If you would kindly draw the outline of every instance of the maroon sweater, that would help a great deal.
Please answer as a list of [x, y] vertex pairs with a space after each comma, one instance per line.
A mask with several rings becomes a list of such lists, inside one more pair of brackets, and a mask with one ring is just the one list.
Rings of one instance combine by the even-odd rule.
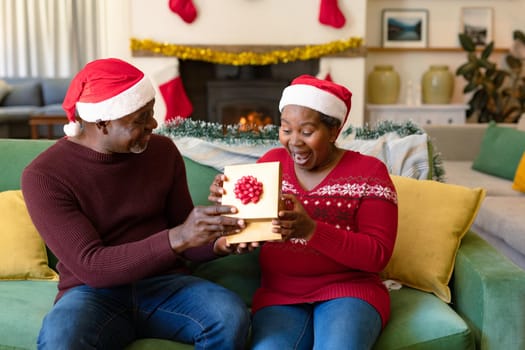
[[282, 166], [282, 191], [296, 196], [309, 214], [317, 223], [316, 229], [310, 241], [296, 240], [284, 242], [267, 242], [261, 247], [260, 261], [262, 272], [261, 286], [255, 294], [252, 306], [254, 312], [266, 306], [275, 305], [316, 302], [341, 297], [356, 297], [364, 300], [376, 308], [382, 318], [384, 327], [389, 317], [390, 303], [388, 291], [382, 283], [379, 274], [387, 264], [393, 251], [397, 229], [397, 196], [386, 167], [382, 162], [375, 158], [347, 150], [341, 160], [319, 185], [309, 191], [302, 188], [295, 175], [294, 164], [284, 147], [267, 152], [259, 162], [280, 161]]
[[59, 259], [57, 268], [60, 275], [58, 299], [69, 288], [83, 284], [98, 288], [105, 288], [129, 283], [148, 277], [180, 270], [183, 264], [182, 258], [194, 260], [207, 260], [214, 257], [211, 245], [189, 250], [182, 257], [176, 255], [171, 248], [168, 236], [168, 229], [184, 222], [194, 205], [187, 186], [185, 169], [182, 157], [170, 138], [152, 135], [148, 148], [141, 154], [103, 154], [64, 139], [59, 140], [35, 159], [24, 171], [22, 177], [22, 190], [32, 220], [48, 246]]

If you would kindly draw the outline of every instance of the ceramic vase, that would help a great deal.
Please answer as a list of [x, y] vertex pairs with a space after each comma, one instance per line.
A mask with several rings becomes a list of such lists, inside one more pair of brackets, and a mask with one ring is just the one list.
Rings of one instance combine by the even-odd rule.
[[449, 67], [446, 65], [431, 65], [427, 71], [423, 74], [422, 81], [422, 102], [425, 104], [447, 104], [451, 102], [454, 86], [454, 75], [449, 71]]
[[373, 70], [369, 73], [367, 82], [368, 92], [367, 90], [368, 102], [371, 104], [396, 104], [398, 101], [400, 89], [400, 76], [394, 69], [392, 65], [376, 65]]

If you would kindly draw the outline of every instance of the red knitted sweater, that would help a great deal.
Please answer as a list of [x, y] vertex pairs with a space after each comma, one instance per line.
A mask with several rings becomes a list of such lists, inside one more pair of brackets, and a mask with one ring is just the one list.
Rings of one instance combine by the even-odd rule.
[[[183, 260], [172, 251], [168, 237], [168, 229], [183, 222], [194, 207], [187, 185], [183, 159], [171, 139], [152, 134], [148, 148], [141, 154], [103, 154], [64, 139], [58, 141], [34, 160], [24, 171], [22, 177], [22, 190], [32, 220], [48, 246], [59, 259], [58, 270], [60, 274], [58, 299], [67, 289], [82, 284], [100, 288], [105, 288], [129, 283], [148, 277], [180, 270]], [[210, 245], [187, 251], [183, 256], [194, 260], [206, 260], [215, 257]]]
[[290, 193], [296, 196], [312, 218], [317, 221], [316, 231], [308, 242], [297, 240], [285, 242], [267, 242], [261, 247], [260, 261], [262, 272], [261, 286], [254, 296], [252, 308], [254, 312], [266, 306], [284, 304], [307, 303], [342, 297], [356, 297], [364, 300], [376, 308], [382, 318], [384, 327], [388, 319], [390, 307], [389, 295], [379, 276], [379, 272], [386, 266], [392, 254], [397, 230], [397, 196], [386, 167], [382, 162], [375, 158], [351, 151], [346, 151], [339, 163], [319, 185], [309, 191], [303, 189], [296, 178], [292, 159], [283, 147], [266, 152], [259, 162], [280, 161], [283, 173], [282, 184], [283, 193]]

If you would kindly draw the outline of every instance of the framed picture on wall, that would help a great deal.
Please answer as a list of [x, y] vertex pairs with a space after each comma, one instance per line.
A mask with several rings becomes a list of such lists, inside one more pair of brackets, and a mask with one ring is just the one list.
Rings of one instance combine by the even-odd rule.
[[428, 46], [428, 10], [424, 9], [384, 9], [382, 12], [382, 46], [394, 48], [396, 47], [403, 48], [420, 48]]
[[489, 7], [463, 7], [461, 15], [461, 32], [471, 37], [477, 46], [485, 46], [493, 40], [493, 9]]

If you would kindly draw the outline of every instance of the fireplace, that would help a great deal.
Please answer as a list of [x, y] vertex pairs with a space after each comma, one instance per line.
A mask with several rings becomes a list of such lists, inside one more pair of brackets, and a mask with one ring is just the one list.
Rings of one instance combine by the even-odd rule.
[[228, 124], [233, 124], [243, 122], [262, 124], [272, 123], [279, 124], [279, 116], [278, 105], [282, 91], [294, 78], [302, 74], [317, 74], [319, 67], [319, 59], [310, 60], [263, 66], [240, 66], [222, 65], [199, 61], [180, 61], [180, 75], [187, 94], [194, 107], [193, 119]]
[[237, 123], [240, 117], [256, 116], [263, 121], [267, 119], [273, 123], [277, 122], [279, 117], [278, 104], [283, 89], [288, 85], [289, 81], [269, 80], [213, 80], [207, 82], [207, 121], [229, 124]]

